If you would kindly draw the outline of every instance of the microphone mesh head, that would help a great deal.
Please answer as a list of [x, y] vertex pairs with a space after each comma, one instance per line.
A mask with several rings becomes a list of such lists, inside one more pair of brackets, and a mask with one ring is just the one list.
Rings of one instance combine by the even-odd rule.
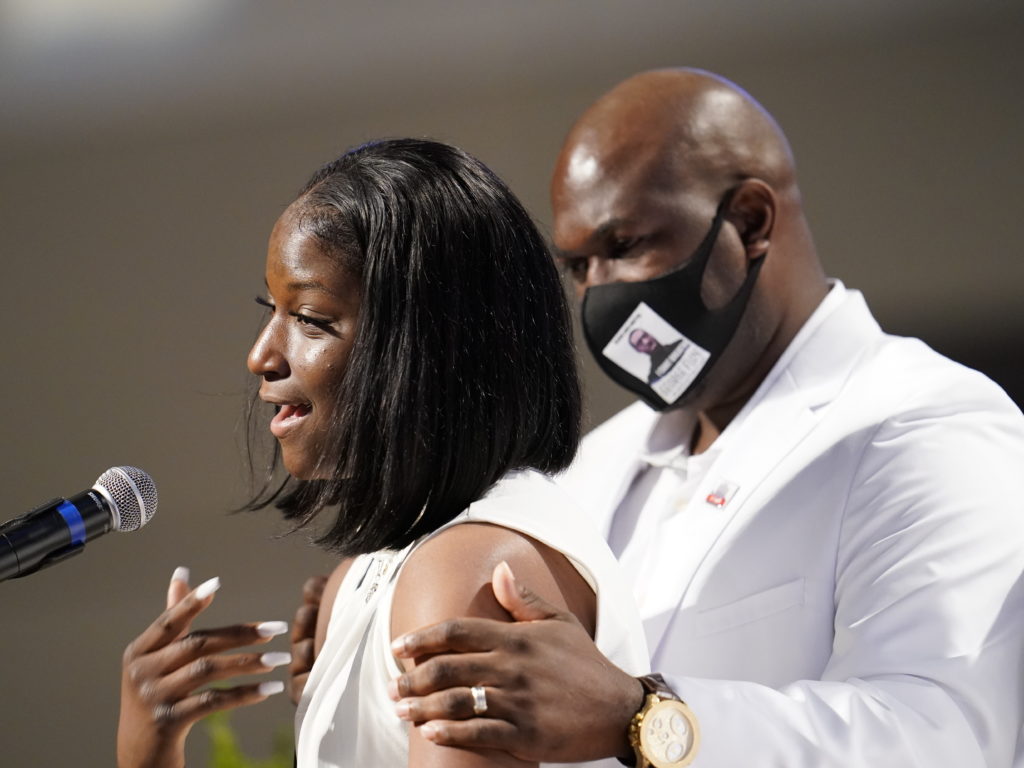
[[156, 512], [158, 500], [157, 492], [154, 481], [144, 470], [130, 466], [111, 467], [99, 477], [93, 487], [103, 495], [113, 506], [113, 528], [122, 532], [134, 531], [146, 524]]

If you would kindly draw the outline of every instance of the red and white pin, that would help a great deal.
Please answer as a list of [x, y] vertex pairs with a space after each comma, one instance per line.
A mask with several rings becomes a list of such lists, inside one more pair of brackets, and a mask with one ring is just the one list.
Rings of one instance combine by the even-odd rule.
[[738, 485], [734, 483], [723, 481], [714, 487], [713, 491], [707, 495], [705, 502], [715, 507], [724, 508], [734, 496], [738, 489]]

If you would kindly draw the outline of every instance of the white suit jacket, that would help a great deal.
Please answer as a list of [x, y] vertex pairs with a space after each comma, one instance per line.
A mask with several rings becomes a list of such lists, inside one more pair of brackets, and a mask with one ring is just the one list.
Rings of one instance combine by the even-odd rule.
[[[796, 339], [751, 400], [688, 506], [672, 518], [659, 546], [658, 582], [640, 586], [656, 591], [658, 610], [644, 617], [654, 670], [663, 673], [693, 709], [703, 730], [695, 768], [782, 766], [793, 768], [915, 766], [1002, 767], [1011, 765], [1024, 705], [1024, 418], [1002, 390], [982, 375], [943, 358], [919, 341], [883, 334], [859, 293], [849, 291], [820, 325]], [[592, 512], [606, 535], [617, 507], [635, 476], [657, 414], [638, 402], [590, 433], [563, 482]], [[724, 506], [704, 501], [709, 494], [729, 495]]]

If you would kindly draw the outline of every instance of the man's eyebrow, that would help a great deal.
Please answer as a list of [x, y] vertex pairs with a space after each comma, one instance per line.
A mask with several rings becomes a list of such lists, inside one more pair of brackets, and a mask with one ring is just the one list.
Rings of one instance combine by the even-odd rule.
[[592, 237], [603, 239], [608, 239], [618, 230], [623, 227], [628, 225], [628, 220], [621, 218], [613, 218], [601, 224], [594, 232]]
[[[608, 220], [595, 229], [588, 239], [588, 242], [605, 242], [614, 239], [616, 231], [630, 223], [624, 218], [614, 218]], [[578, 255], [574, 252], [561, 250], [556, 247], [551, 250], [553, 250], [554, 259], [569, 259], [574, 258]]]

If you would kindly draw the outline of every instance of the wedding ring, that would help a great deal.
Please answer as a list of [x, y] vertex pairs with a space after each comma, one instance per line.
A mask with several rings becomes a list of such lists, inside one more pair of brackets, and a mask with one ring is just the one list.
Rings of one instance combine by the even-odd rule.
[[485, 691], [482, 686], [472, 686], [470, 690], [473, 700], [473, 713], [478, 716], [485, 714], [488, 708]]

